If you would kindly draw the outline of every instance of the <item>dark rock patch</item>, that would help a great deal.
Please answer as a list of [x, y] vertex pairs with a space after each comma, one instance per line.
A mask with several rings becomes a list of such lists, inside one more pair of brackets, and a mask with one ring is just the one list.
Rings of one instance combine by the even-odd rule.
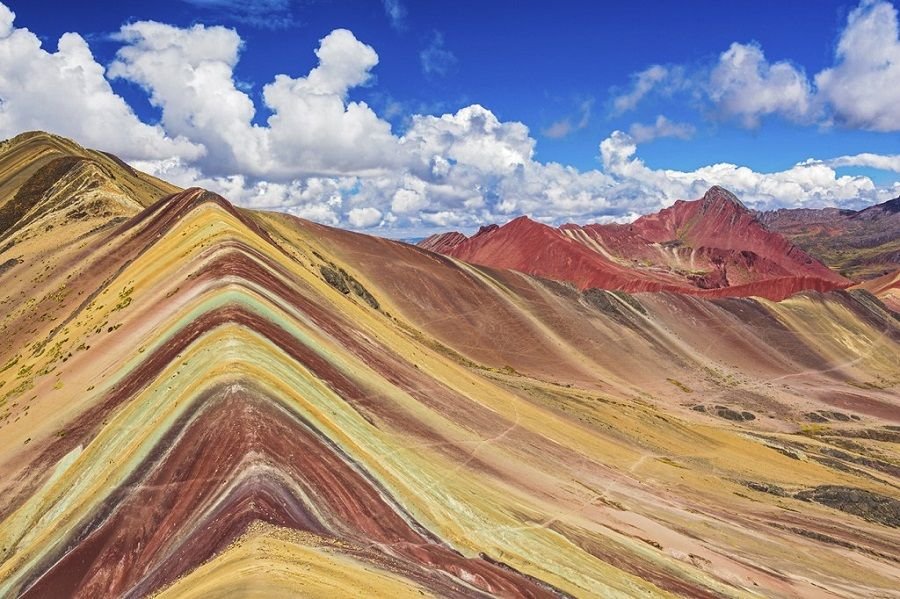
[[876, 428], [851, 430], [845, 429], [828, 430], [828, 435], [850, 438], [861, 438], [893, 443], [900, 443], [900, 431], [886, 427], [881, 429]]
[[738, 422], [751, 421], [756, 419], [756, 417], [753, 413], [746, 411], [738, 411], [725, 406], [717, 405], [713, 407], [715, 415], [721, 418]]
[[892, 527], [900, 527], [900, 501], [863, 489], [833, 485], [825, 485], [797, 493], [794, 497], [801, 500], [814, 502], [848, 513], [861, 517], [869, 521]]
[[0, 275], [2, 275], [15, 266], [23, 262], [22, 260], [17, 258], [11, 258], [0, 264]]
[[[16, 225], [24, 226], [28, 222], [21, 222], [25, 216], [42, 198], [47, 191], [61, 178], [85, 159], [80, 157], [72, 156], [66, 156], [53, 159], [35, 172], [18, 190], [13, 198], [0, 207], [0, 235], [5, 235]], [[28, 218], [29, 222], [34, 220], [41, 214], [35, 213]]]
[[609, 291], [596, 288], [591, 288], [584, 291], [582, 295], [587, 303], [603, 313], [613, 317], [622, 317], [627, 318], [627, 308], [624, 313], [622, 303], [626, 304], [633, 309], [643, 315], [647, 314], [646, 310], [637, 299], [627, 293], [619, 291]]
[[833, 411], [827, 412], [821, 411], [820, 413], [825, 416], [837, 421], [844, 422], [849, 422], [851, 417], [841, 412]]
[[827, 423], [828, 419], [818, 413], [814, 412], [809, 412], [804, 415], [805, 419], [810, 422], [817, 423]]
[[783, 488], [777, 485], [762, 482], [748, 481], [739, 481], [743, 486], [756, 491], [782, 497], [789, 497], [789, 493]]
[[345, 295], [349, 295], [351, 291], [358, 297], [364, 301], [373, 308], [378, 310], [380, 305], [376, 298], [360, 283], [351, 275], [341, 268], [333, 268], [329, 266], [321, 265], [320, 272], [325, 280], [333, 287]]
[[333, 287], [346, 295], [350, 293], [350, 289], [346, 281], [339, 271], [326, 266], [321, 266], [320, 271], [325, 280]]
[[830, 421], [845, 422], [849, 422], [852, 420], [860, 420], [859, 416], [852, 414], [848, 414], [837, 411], [819, 410], [816, 412], [809, 412], [803, 415], [808, 421], [816, 423], [825, 423]]
[[854, 455], [837, 449], [826, 447], [821, 450], [821, 453], [828, 456], [872, 468], [891, 475], [900, 478], [900, 467], [894, 465], [880, 460]]

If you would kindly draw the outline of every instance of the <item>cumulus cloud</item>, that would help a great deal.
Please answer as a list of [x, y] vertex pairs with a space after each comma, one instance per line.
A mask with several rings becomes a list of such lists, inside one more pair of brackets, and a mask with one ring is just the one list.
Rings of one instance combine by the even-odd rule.
[[202, 164], [205, 172], [213, 174], [243, 173], [282, 181], [304, 175], [364, 173], [396, 166], [404, 157], [388, 122], [380, 119], [365, 102], [347, 102], [347, 90], [366, 83], [379, 59], [373, 48], [359, 41], [349, 30], [337, 29], [322, 39], [316, 53], [320, 63], [304, 77], [293, 78], [282, 73], [263, 88], [263, 103], [272, 113], [264, 127], [252, 123], [256, 110], [250, 97], [235, 85], [234, 72], [242, 42], [235, 30], [197, 25], [186, 29], [147, 21], [124, 25], [117, 38], [127, 44], [118, 51], [109, 74], [138, 84], [148, 91], [151, 103], [162, 109], [162, 122], [167, 130], [202, 142], [209, 152]]
[[870, 153], [859, 153], [861, 154], [842, 156], [825, 161], [823, 162], [832, 167], [846, 167], [850, 166], [859, 167], [867, 167], [900, 173], [900, 154], [888, 155], [882, 155]]
[[635, 123], [630, 126], [629, 133], [636, 143], [644, 143], [659, 138], [672, 137], [684, 140], [690, 139], [694, 135], [696, 128], [692, 125], [688, 123], [683, 123], [673, 122], [663, 115], [658, 115], [654, 123], [650, 124]]
[[363, 229], [372, 227], [380, 222], [382, 218], [382, 214], [378, 209], [371, 207], [363, 207], [361, 208], [354, 208], [349, 211], [347, 215], [350, 225], [354, 227]]
[[658, 91], [666, 95], [681, 93], [707, 113], [724, 120], [735, 120], [744, 127], [756, 129], [767, 116], [777, 116], [796, 123], [829, 126], [835, 124], [851, 128], [887, 132], [900, 131], [900, 27], [897, 9], [889, 2], [882, 0], [863, 0], [850, 14], [835, 49], [834, 65], [809, 78], [801, 66], [786, 60], [770, 61], [758, 43], [732, 43], [713, 63], [685, 66], [669, 66], [653, 65], [633, 75], [630, 90], [612, 98], [612, 113], [615, 117], [633, 109], [651, 92]]
[[15, 17], [14, 13], [6, 6], [0, 3], [0, 38], [8, 38], [13, 31], [13, 26]]
[[404, 137], [404, 142], [415, 146], [419, 154], [433, 163], [432, 171], [435, 175], [444, 168], [443, 160], [451, 160], [458, 166], [468, 167], [489, 174], [508, 174], [517, 167], [531, 161], [534, 152], [535, 140], [530, 137], [528, 128], [520, 122], [502, 122], [489, 110], [479, 105], [472, 105], [461, 109], [454, 114], [445, 114], [439, 117], [428, 115], [415, 115], [412, 119], [412, 125]]
[[[427, 197], [419, 190], [403, 187], [396, 190], [392, 196], [391, 209], [392, 213], [397, 214], [407, 214], [421, 212], [427, 205]], [[420, 182], [417, 184], [413, 184], [417, 187], [424, 188], [424, 184]]]
[[677, 199], [699, 197], [711, 185], [721, 185], [733, 191], [748, 205], [757, 208], [839, 205], [863, 205], [884, 196], [883, 190], [878, 190], [872, 180], [863, 176], [838, 176], [834, 169], [820, 161], [805, 161], [785, 170], [771, 173], [760, 173], [746, 167], [728, 163], [720, 163], [702, 167], [693, 171], [680, 171], [668, 169], [651, 169], [636, 155], [637, 145], [634, 139], [622, 132], [616, 131], [601, 143], [600, 148], [605, 172], [619, 180], [623, 191], [638, 196], [655, 198], [664, 205], [669, 205]]
[[14, 27], [14, 13], [0, 3], [0, 135], [8, 137], [29, 129], [46, 129], [119, 154], [128, 159], [179, 156], [189, 159], [196, 159], [205, 152], [203, 146], [176, 135], [167, 135], [163, 128], [141, 122], [127, 103], [112, 90], [105, 76], [105, 70], [94, 58], [86, 41], [77, 33], [66, 33], [59, 39], [55, 53], [42, 48], [42, 41], [27, 29]]
[[886, 132], [900, 131], [900, 35], [897, 9], [889, 3], [864, 0], [861, 5], [850, 13], [847, 25], [840, 37], [836, 50], [837, 63], [833, 68], [825, 69], [814, 78], [823, 100], [832, 105], [835, 120], [847, 126]]
[[771, 63], [765, 58], [762, 48], [756, 44], [733, 43], [730, 48], [721, 54], [709, 77], [708, 88], [709, 97], [724, 116], [738, 118], [746, 127], [757, 127], [763, 115], [778, 114], [794, 121], [801, 121], [809, 118], [812, 104], [812, 90], [805, 73], [797, 67], [786, 61]]

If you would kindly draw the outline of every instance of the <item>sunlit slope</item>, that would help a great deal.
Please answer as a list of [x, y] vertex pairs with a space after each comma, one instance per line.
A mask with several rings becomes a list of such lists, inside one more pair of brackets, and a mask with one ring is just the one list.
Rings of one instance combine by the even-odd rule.
[[[507, 271], [479, 269], [403, 244], [347, 233], [287, 217], [239, 211], [214, 194], [188, 189], [80, 241], [41, 249], [42, 266], [27, 258], [0, 276], [8, 344], [0, 348], [0, 595], [53, 596], [333, 596], [336, 589], [358, 595], [515, 596], [887, 596], [898, 586], [897, 435], [898, 327], [892, 316], [864, 293], [811, 294], [780, 303], [673, 296], [588, 294]], [[826, 485], [879, 506], [849, 514]]]
[[[83, 235], [113, 219], [130, 217], [162, 197], [178, 191], [177, 187], [135, 170], [113, 155], [83, 148], [73, 141], [47, 133], [36, 131], [22, 134], [0, 143], [0, 254], [5, 253], [15, 243], [19, 252], [39, 247], [43, 238], [60, 239], [57, 227], [65, 227], [67, 235]], [[33, 240], [27, 247], [21, 244], [27, 240]]]

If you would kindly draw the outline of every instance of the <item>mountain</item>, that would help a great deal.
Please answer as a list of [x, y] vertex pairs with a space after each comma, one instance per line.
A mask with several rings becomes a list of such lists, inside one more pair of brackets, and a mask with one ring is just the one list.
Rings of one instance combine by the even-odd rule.
[[802, 290], [824, 291], [845, 287], [851, 282], [832, 271], [779, 234], [769, 231], [733, 194], [719, 187], [712, 187], [700, 200], [680, 201], [656, 214], [644, 216], [629, 225], [565, 225], [555, 228], [520, 217], [502, 226], [485, 227], [469, 239], [456, 232], [432, 236], [420, 243], [421, 247], [476, 264], [516, 270], [541, 277], [574, 283], [581, 290], [595, 288], [633, 292], [646, 291], [670, 291], [708, 297], [759, 296], [777, 301]]
[[113, 155], [86, 149], [67, 139], [41, 132], [27, 132], [0, 143], [0, 248], [42, 238], [56, 227], [65, 226], [68, 232], [80, 235], [101, 224], [105, 225], [131, 216], [161, 197], [176, 192], [179, 188], [133, 169]]
[[[50, 232], [15, 227], [16, 242], [1, 251], [0, 298], [4, 344], [0, 345], [0, 597], [408, 596], [597, 597], [889, 596], [900, 583], [900, 473], [899, 320], [866, 290], [807, 291], [780, 302], [749, 298], [711, 298], [665, 292], [631, 294], [573, 287], [512, 270], [474, 265], [403, 243], [336, 229], [283, 214], [238, 209], [224, 198], [195, 187], [149, 200], [151, 183], [117, 214], [91, 216], [100, 224], [87, 228], [79, 218], [58, 218]], [[522, 226], [558, 244], [584, 245], [522, 219], [514, 226], [484, 231], [485, 237]], [[108, 179], [145, 178], [112, 161]], [[81, 200], [78, 191], [53, 199], [53, 213]], [[7, 153], [0, 153], [0, 173], [11, 172]]]
[[894, 271], [877, 278], [865, 281], [856, 286], [857, 288], [867, 290], [876, 296], [889, 308], [900, 314], [900, 269]]
[[458, 232], [447, 232], [432, 235], [419, 241], [415, 244], [428, 250], [441, 253], [445, 253], [453, 249], [453, 248], [466, 240], [466, 236]]
[[760, 213], [756, 216], [771, 230], [780, 233], [829, 266], [850, 279], [857, 280], [876, 278], [900, 268], [900, 197], [857, 211], [833, 208], [815, 209], [785, 209]]

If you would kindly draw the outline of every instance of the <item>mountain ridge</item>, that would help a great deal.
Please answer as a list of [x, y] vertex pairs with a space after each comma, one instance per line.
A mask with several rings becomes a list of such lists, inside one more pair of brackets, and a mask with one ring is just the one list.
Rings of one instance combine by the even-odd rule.
[[[628, 225], [566, 224], [556, 228], [533, 221], [526, 216], [516, 218], [502, 226], [487, 226], [469, 238], [455, 232], [433, 236], [420, 242], [421, 247], [475, 263], [518, 270], [531, 274], [571, 282], [583, 289], [591, 287], [627, 291], [671, 291], [714, 297], [739, 296], [750, 293], [777, 300], [804, 289], [826, 290], [847, 287], [850, 282], [813, 259], [797, 246], [778, 234], [767, 230], [733, 193], [714, 185], [698, 200], [677, 202], [655, 214], [645, 215]], [[768, 280], [773, 281], [769, 290], [764, 283]], [[783, 283], [793, 277], [793, 285]]]
[[855, 280], [873, 279], [900, 268], [900, 197], [856, 211], [832, 208], [816, 209], [788, 209], [759, 213], [759, 219], [771, 229], [779, 232], [842, 274]]
[[74, 221], [80, 221], [85, 232], [102, 223], [108, 223], [111, 218], [125, 219], [137, 213], [160, 197], [179, 191], [177, 187], [145, 174], [136, 171], [114, 155], [83, 148], [70, 140], [41, 131], [34, 131], [21, 134], [0, 143], [0, 245], [7, 245], [33, 238]]

